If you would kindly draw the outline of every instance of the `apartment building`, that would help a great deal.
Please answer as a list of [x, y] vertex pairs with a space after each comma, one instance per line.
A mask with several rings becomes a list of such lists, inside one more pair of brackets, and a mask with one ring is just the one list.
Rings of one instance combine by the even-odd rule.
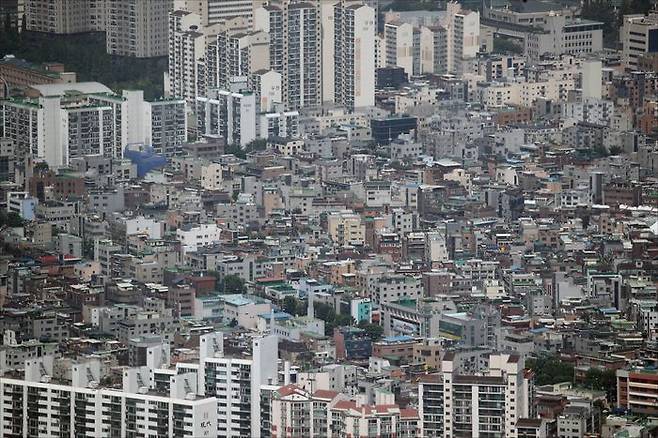
[[207, 52], [215, 52], [208, 56], [208, 60], [214, 59], [218, 62], [206, 62], [208, 80], [208, 84], [216, 84], [207, 88], [217, 87], [223, 89], [230, 89], [232, 82], [238, 78], [243, 81], [257, 71], [269, 70], [269, 61], [268, 57], [270, 37], [268, 33], [260, 31], [248, 32], [237, 32], [227, 29], [218, 32], [216, 39], [208, 47]]
[[58, 1], [46, 0], [26, 0], [25, 5], [26, 28], [31, 31], [58, 34], [71, 34], [87, 32], [97, 32], [106, 30], [106, 0], [62, 0]]
[[402, 67], [408, 76], [414, 75], [414, 28], [411, 24], [398, 21], [393, 21], [385, 24], [384, 31], [386, 50], [386, 66], [391, 67]]
[[221, 231], [216, 224], [212, 223], [210, 224], [199, 224], [195, 226], [188, 224], [184, 225], [176, 230], [176, 239], [181, 242], [181, 250], [184, 254], [191, 251], [196, 251], [198, 248], [211, 245], [217, 243], [220, 239], [220, 235]]
[[184, 99], [174, 98], [166, 98], [157, 100], [144, 102], [144, 119], [146, 123], [144, 130], [145, 136], [143, 142], [148, 145], [151, 145], [155, 153], [160, 154], [168, 158], [172, 157], [180, 152], [183, 144], [187, 143], [187, 104]]
[[270, 69], [282, 74], [283, 93], [283, 102], [287, 110], [297, 110], [302, 108], [319, 106], [322, 101], [321, 28], [319, 7], [310, 3], [300, 2], [290, 3], [284, 1], [282, 5], [275, 4], [267, 5], [256, 10], [254, 16], [254, 30], [268, 32], [270, 36], [269, 57]]
[[376, 18], [374, 14], [374, 9], [364, 5], [345, 6], [339, 3], [334, 8], [335, 59], [334, 60], [334, 102], [349, 109], [374, 106], [375, 102], [375, 50]]
[[346, 212], [334, 213], [328, 215], [327, 220], [327, 232], [334, 243], [338, 245], [363, 244], [365, 237], [365, 225], [362, 223], [360, 215], [347, 211]]
[[173, 0], [146, 1], [138, 0], [105, 0], [107, 21], [106, 34], [106, 41], [107, 53], [115, 55], [143, 58], [166, 56], [168, 52], [168, 30], [167, 25], [168, 15], [173, 7]]
[[102, 375], [100, 361], [74, 362], [70, 369], [70, 381], [63, 381], [54, 377], [53, 357], [43, 357], [26, 361], [24, 374], [6, 376], [0, 380], [0, 415], [3, 435], [21, 437], [74, 435], [79, 436], [129, 436], [144, 435], [189, 437], [214, 436], [217, 428], [217, 400], [212, 397], [197, 396], [193, 390], [197, 382], [184, 375], [173, 379], [175, 383], [169, 391], [153, 392], [148, 391], [148, 372], [144, 373], [138, 368], [124, 371], [122, 389], [101, 386]]
[[367, 291], [373, 303], [380, 305], [403, 300], [419, 300], [423, 295], [422, 277], [418, 276], [411, 276], [391, 274], [389, 275], [383, 275], [374, 277], [368, 282]]
[[530, 401], [532, 391], [531, 376], [526, 374], [522, 361], [518, 356], [505, 354], [488, 356], [489, 367], [483, 374], [471, 374], [462, 369], [457, 361], [454, 353], [448, 352], [442, 360], [441, 373], [424, 376], [419, 383], [419, 411], [423, 424], [424, 437], [482, 437], [496, 435], [508, 437], [519, 437], [517, 423], [520, 419], [529, 418], [532, 412]]
[[182, 97], [193, 109], [197, 95], [198, 61], [204, 57], [206, 49], [206, 37], [201, 31], [201, 17], [188, 11], [177, 10], [169, 14], [168, 29], [168, 70], [165, 74], [165, 95]]
[[208, 92], [208, 96], [197, 96], [196, 101], [197, 129], [200, 135], [216, 138], [223, 137], [227, 144], [236, 144], [244, 147], [249, 143], [257, 138], [256, 123], [256, 95], [250, 92], [236, 93], [224, 90], [215, 89]]
[[264, 139], [275, 138], [297, 138], [300, 136], [299, 121], [299, 111], [286, 111], [284, 112], [272, 112], [261, 114], [259, 117], [259, 137]]
[[622, 64], [625, 69], [630, 70], [637, 70], [639, 59], [646, 54], [658, 52], [658, 12], [654, 11], [645, 16], [643, 15], [626, 15], [624, 16], [620, 34], [620, 41], [622, 45]]
[[68, 166], [72, 159], [89, 155], [101, 155], [112, 158], [123, 157], [123, 148], [130, 143], [152, 144], [159, 153], [171, 154], [187, 140], [185, 112], [185, 103], [178, 99], [169, 99], [152, 102], [144, 101], [142, 92], [125, 92], [120, 97], [102, 84], [91, 82], [82, 83], [40, 85], [32, 87], [39, 97], [0, 101], [0, 108], [5, 136], [13, 139], [19, 149], [32, 153], [35, 157], [42, 158], [52, 167]]
[[632, 414], [641, 415], [654, 416], [658, 414], [658, 372], [654, 369], [635, 368], [630, 370], [618, 370], [616, 375], [617, 377], [617, 406], [624, 409], [628, 409]]
[[251, 26], [253, 19], [253, 9], [257, 3], [252, 0], [175, 0], [175, 10], [185, 10], [199, 15], [202, 19], [201, 24], [204, 26], [211, 26], [238, 17], [246, 19], [247, 23]]

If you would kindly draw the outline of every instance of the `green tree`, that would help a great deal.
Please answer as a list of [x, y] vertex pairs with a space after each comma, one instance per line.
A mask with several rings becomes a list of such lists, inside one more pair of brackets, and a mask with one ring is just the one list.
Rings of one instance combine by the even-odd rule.
[[591, 389], [605, 391], [608, 402], [613, 403], [616, 401], [616, 374], [615, 370], [609, 370], [607, 369], [603, 370], [596, 368], [590, 368], [586, 373], [584, 382], [584, 386]]
[[611, 155], [618, 155], [623, 152], [622, 148], [619, 146], [611, 146], [608, 151], [610, 154]]
[[223, 293], [228, 294], [234, 294], [245, 293], [247, 289], [246, 290], [245, 282], [242, 278], [236, 275], [226, 275], [222, 282], [221, 289]]
[[359, 328], [363, 329], [373, 342], [377, 341], [382, 338], [384, 330], [383, 327], [378, 324], [369, 323], [366, 321], [361, 321], [358, 325]]
[[499, 37], [495, 37], [493, 41], [493, 50], [495, 53], [508, 54], [524, 54], [524, 49], [522, 44], [515, 42], [508, 38]]
[[7, 212], [3, 210], [0, 213], [0, 228], [5, 226], [10, 227], [22, 227], [25, 223], [24, 219], [18, 214], [14, 212]]
[[284, 299], [282, 305], [284, 313], [285, 312], [292, 315], [297, 315], [298, 302], [297, 298], [296, 298], [292, 296], [286, 296]]
[[246, 145], [245, 150], [248, 152], [256, 151], [265, 150], [267, 146], [267, 140], [265, 139], [255, 139]]
[[581, 17], [589, 20], [598, 21], [603, 23], [603, 27], [604, 45], [607, 47], [615, 47], [618, 42], [618, 18], [613, 6], [609, 0], [585, 0], [581, 12]]
[[440, 2], [436, 0], [395, 0], [387, 6], [387, 10], [400, 11], [413, 11], [417, 10], [436, 11], [440, 10]]
[[246, 151], [240, 147], [241, 146], [236, 144], [232, 144], [227, 146], [226, 145], [224, 152], [227, 154], [231, 154], [236, 156], [237, 158], [244, 159], [246, 158]]
[[562, 361], [559, 357], [551, 355], [545, 355], [535, 358], [529, 358], [526, 362], [526, 367], [534, 371], [535, 375], [535, 383], [538, 385], [554, 384], [564, 382], [573, 382], [574, 378], [574, 368], [572, 364]]

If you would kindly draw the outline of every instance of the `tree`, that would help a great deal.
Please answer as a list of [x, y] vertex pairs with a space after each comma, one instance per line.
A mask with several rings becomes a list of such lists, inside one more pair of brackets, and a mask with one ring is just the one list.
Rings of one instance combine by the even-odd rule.
[[361, 321], [358, 325], [358, 327], [364, 330], [368, 336], [373, 342], [377, 341], [382, 338], [384, 329], [383, 327], [377, 324], [369, 323], [366, 321]]
[[7, 212], [3, 210], [0, 213], [0, 227], [6, 226], [11, 227], [19, 227], [23, 226], [25, 222], [23, 218], [17, 213], [13, 212]]
[[526, 362], [526, 367], [532, 369], [535, 374], [535, 381], [537, 385], [541, 385], [554, 384], [564, 382], [573, 382], [574, 378], [574, 368], [572, 364], [562, 361], [559, 357], [551, 355], [546, 355], [535, 358], [529, 358]]
[[596, 390], [605, 391], [608, 402], [613, 403], [616, 401], [616, 374], [615, 370], [601, 370], [597, 368], [590, 368], [586, 373], [584, 383], [584, 385], [588, 388]]
[[292, 296], [286, 296], [283, 301], [282, 305], [284, 312], [285, 312], [292, 315], [296, 315], [297, 313], [298, 299]]
[[610, 156], [611, 155], [618, 155], [623, 152], [621, 147], [617, 146], [611, 146], [609, 149]]
[[510, 54], [516, 54], [523, 55], [524, 49], [522, 45], [508, 38], [499, 37], [495, 37], [493, 41], [493, 50], [495, 53]]
[[603, 26], [604, 45], [607, 47], [613, 47], [617, 45], [618, 39], [618, 28], [617, 24], [618, 20], [613, 6], [609, 0], [585, 0], [581, 12], [581, 17], [592, 20], [602, 22]]
[[236, 156], [237, 158], [244, 159], [246, 158], [246, 151], [242, 149], [239, 145], [235, 144], [231, 144], [231, 145], [226, 146], [224, 152], [227, 154], [231, 154]]
[[265, 150], [267, 146], [267, 140], [265, 139], [255, 139], [246, 145], [245, 150], [248, 152], [256, 151]]
[[236, 275], [226, 275], [223, 280], [221, 290], [226, 294], [234, 294], [245, 293], [246, 291], [245, 281], [240, 277]]
[[411, 11], [420, 10], [435, 11], [440, 10], [440, 2], [433, 0], [394, 0], [387, 8], [394, 11]]

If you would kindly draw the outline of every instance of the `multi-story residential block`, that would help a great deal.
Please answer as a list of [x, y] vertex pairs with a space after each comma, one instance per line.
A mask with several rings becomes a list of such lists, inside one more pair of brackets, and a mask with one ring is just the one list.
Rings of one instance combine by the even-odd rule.
[[627, 409], [634, 414], [641, 415], [655, 415], [658, 410], [657, 405], [658, 399], [657, 395], [658, 391], [658, 374], [655, 369], [634, 368], [629, 370], [619, 370], [616, 372], [617, 380], [617, 406], [624, 409]]
[[152, 146], [154, 152], [169, 158], [180, 153], [182, 149], [182, 145], [187, 142], [187, 105], [185, 99], [171, 98], [152, 101], [146, 101], [143, 105], [145, 112], [144, 143], [148, 145]]
[[217, 432], [217, 400], [212, 397], [197, 396], [194, 390], [196, 383], [194, 375], [174, 376], [170, 391], [155, 393], [148, 391], [148, 367], [146, 373], [140, 368], [126, 370], [123, 375], [123, 390], [101, 385], [102, 376], [100, 360], [72, 364], [70, 369], [71, 381], [66, 383], [54, 377], [52, 356], [26, 361], [24, 376], [7, 376], [0, 381], [0, 398], [3, 407], [0, 411], [3, 435], [10, 435], [19, 437], [52, 436], [64, 434], [88, 435], [128, 436], [139, 433], [186, 437], [214, 436]]
[[270, 69], [269, 56], [270, 34], [262, 31], [246, 32], [236, 32], [230, 29], [225, 29], [217, 33], [216, 41], [208, 45], [206, 66], [207, 70], [208, 84], [221, 89], [233, 89], [232, 83], [237, 80], [242, 82], [256, 72]]
[[207, 97], [196, 97], [198, 132], [202, 135], [215, 138], [224, 138], [228, 144], [236, 144], [242, 147], [256, 139], [256, 101], [255, 96], [252, 92], [235, 93], [223, 90], [210, 90]]
[[112, 93], [110, 89], [99, 83], [84, 83], [40, 85], [34, 87], [40, 94], [39, 98], [6, 100], [1, 102], [3, 127], [6, 136], [14, 140], [19, 148], [45, 160], [49, 165], [56, 168], [69, 165], [73, 159], [90, 155], [98, 155], [114, 158], [122, 158], [125, 145], [132, 143], [152, 144], [163, 154], [172, 154], [187, 138], [185, 113], [185, 104], [180, 100], [164, 100], [153, 102], [144, 102], [142, 92], [126, 92], [121, 96]]
[[67, 0], [61, 1], [39, 0], [27, 0], [25, 5], [26, 29], [31, 31], [58, 34], [70, 34], [102, 31], [106, 30], [106, 0]]
[[139, 0], [105, 0], [107, 3], [106, 8], [107, 16], [106, 39], [107, 52], [114, 55], [127, 56], [142, 58], [166, 56], [168, 52], [168, 34], [167, 23], [168, 15], [174, 4], [173, 0], [163, 0], [155, 2], [146, 2]]
[[176, 230], [176, 237], [181, 243], [181, 250], [184, 254], [191, 251], [195, 251], [201, 247], [213, 245], [219, 241], [221, 231], [216, 224], [199, 224], [195, 226], [188, 224], [182, 227], [181, 227]]
[[348, 211], [347, 212], [335, 213], [330, 214], [327, 219], [327, 230], [330, 237], [337, 245], [362, 244], [365, 238], [365, 226], [362, 222], [360, 216]]
[[182, 97], [193, 109], [197, 97], [198, 79], [202, 74], [199, 70], [204, 65], [198, 62], [206, 55], [206, 37], [201, 30], [201, 17], [188, 11], [177, 10], [169, 14], [168, 20], [168, 70], [165, 74], [165, 90], [168, 95]]
[[654, 11], [646, 15], [628, 15], [624, 16], [620, 34], [620, 39], [622, 46], [622, 59], [623, 67], [628, 70], [636, 70], [641, 57], [647, 54], [658, 52], [658, 13]]
[[[323, 66], [323, 92], [328, 93], [332, 90], [324, 84], [327, 80], [334, 85], [334, 94], [333, 101], [338, 104], [350, 109], [374, 106], [375, 78], [375, 49], [376, 17], [372, 8], [364, 5], [353, 5], [347, 6], [338, 2], [334, 7], [333, 47], [334, 51], [334, 72], [333, 77], [327, 72], [332, 64]], [[326, 46], [325, 42], [330, 36], [323, 34], [323, 58], [328, 55], [324, 51]], [[322, 101], [326, 101], [329, 96], [325, 95]]]
[[414, 27], [410, 24], [397, 21], [393, 21], [385, 24], [385, 28], [384, 32], [386, 44], [386, 65], [389, 67], [400, 67], [404, 68], [406, 74], [410, 76], [414, 74], [414, 61], [413, 57], [414, 53]]
[[203, 26], [212, 26], [237, 17], [244, 18], [247, 24], [251, 25], [253, 17], [253, 8], [259, 3], [254, 3], [254, 0], [207, 0], [203, 1], [193, 0], [176, 0], [175, 7], [179, 10], [185, 10], [196, 14], [203, 18], [201, 22]]
[[514, 355], [502, 354], [489, 356], [489, 366], [487, 371], [480, 375], [471, 374], [462, 370], [455, 358], [454, 353], [447, 353], [443, 359], [440, 374], [425, 376], [419, 384], [419, 412], [422, 419], [425, 436], [431, 437], [482, 436], [497, 434], [508, 437], [519, 437], [517, 423], [520, 419], [529, 418], [531, 414], [532, 376], [527, 374], [519, 357]]
[[322, 101], [321, 31], [320, 14], [319, 8], [311, 3], [299, 2], [283, 2], [283, 5], [274, 4], [265, 6], [256, 10], [254, 16], [254, 29], [270, 33], [270, 48], [269, 53], [270, 69], [282, 74], [283, 101], [287, 110], [297, 110], [301, 108], [319, 106]]

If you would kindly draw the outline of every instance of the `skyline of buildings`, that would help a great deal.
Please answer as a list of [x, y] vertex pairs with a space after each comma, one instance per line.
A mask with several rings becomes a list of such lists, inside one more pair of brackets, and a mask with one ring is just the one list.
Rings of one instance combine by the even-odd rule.
[[[42, 436], [292, 438], [649, 438], [658, 433], [658, 13], [626, 14], [645, 5], [606, 3], [605, 20], [593, 21], [592, 5], [568, 1], [425, 2], [426, 10], [405, 10], [415, 3], [380, 0], [0, 0], [9, 38], [0, 29], [0, 45], [17, 51], [0, 59], [0, 334], [0, 436], [17, 438]], [[74, 54], [83, 62], [28, 62], [31, 45], [60, 56], [57, 48], [88, 40], [98, 44]]]

